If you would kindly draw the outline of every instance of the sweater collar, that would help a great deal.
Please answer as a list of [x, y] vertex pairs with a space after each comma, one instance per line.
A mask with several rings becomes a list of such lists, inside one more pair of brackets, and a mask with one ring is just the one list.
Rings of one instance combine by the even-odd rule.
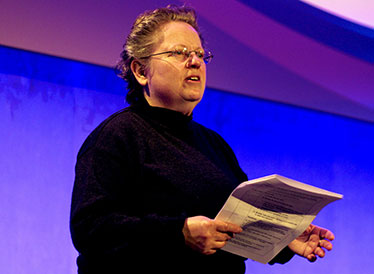
[[151, 121], [162, 124], [168, 127], [177, 129], [178, 128], [183, 128], [187, 126], [192, 120], [192, 115], [186, 115], [180, 112], [160, 107], [156, 107], [150, 106], [146, 100], [142, 99], [130, 106], [133, 110], [148, 120]]

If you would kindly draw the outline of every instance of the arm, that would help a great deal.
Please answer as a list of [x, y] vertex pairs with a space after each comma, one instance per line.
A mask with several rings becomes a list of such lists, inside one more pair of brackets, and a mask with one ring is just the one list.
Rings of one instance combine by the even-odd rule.
[[[158, 213], [157, 209], [145, 211], [143, 209], [144, 201], [139, 201], [144, 187], [137, 163], [137, 147], [127, 145], [125, 137], [120, 138], [110, 132], [104, 131], [99, 138], [94, 138], [94, 142], [89, 142], [84, 145], [82, 151], [79, 155], [76, 167], [76, 175], [72, 200], [70, 225], [73, 242], [78, 251], [85, 254], [100, 253], [111, 254], [115, 253], [130, 252], [133, 247], [139, 248], [152, 242], [151, 248], [155, 249], [159, 243], [163, 243], [162, 248], [169, 246], [171, 250], [176, 246], [184, 244], [182, 230], [186, 216], [179, 215]], [[164, 244], [163, 239], [171, 239]]]

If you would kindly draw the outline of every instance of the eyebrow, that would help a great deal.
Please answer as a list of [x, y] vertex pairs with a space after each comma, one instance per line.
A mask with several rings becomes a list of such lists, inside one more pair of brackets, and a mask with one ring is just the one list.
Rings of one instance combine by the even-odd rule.
[[[175, 45], [171, 48], [175, 49], [177, 47], [183, 47], [189, 49], [187, 50], [191, 50], [191, 48], [183, 44], [178, 44], [176, 45]], [[205, 51], [203, 50], [205, 49], [200, 46], [197, 47], [192, 50], [200, 50]]]

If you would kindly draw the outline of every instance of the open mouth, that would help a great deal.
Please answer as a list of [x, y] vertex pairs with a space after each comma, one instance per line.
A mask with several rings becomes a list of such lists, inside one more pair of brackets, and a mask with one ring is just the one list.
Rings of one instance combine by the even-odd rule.
[[186, 78], [187, 81], [198, 82], [200, 82], [200, 77], [198, 76], [190, 76]]

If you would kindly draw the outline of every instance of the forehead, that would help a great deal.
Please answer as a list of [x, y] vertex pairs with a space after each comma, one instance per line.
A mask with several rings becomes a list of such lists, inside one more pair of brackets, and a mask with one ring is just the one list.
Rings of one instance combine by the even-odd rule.
[[180, 22], [171, 22], [167, 23], [160, 28], [156, 34], [156, 38], [159, 40], [159, 44], [158, 48], [162, 49], [163, 48], [169, 48], [178, 45], [182, 45], [191, 48], [195, 48], [202, 47], [201, 42], [199, 35], [195, 29], [190, 25], [184, 22]]

